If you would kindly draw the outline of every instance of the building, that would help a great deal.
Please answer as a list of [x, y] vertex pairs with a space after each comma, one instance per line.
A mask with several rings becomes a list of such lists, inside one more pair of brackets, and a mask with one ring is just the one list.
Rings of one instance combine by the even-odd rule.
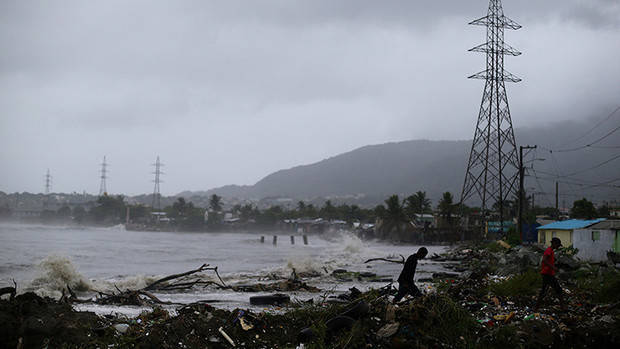
[[620, 218], [620, 208], [616, 207], [610, 209], [610, 216], [616, 218]]
[[607, 253], [609, 250], [620, 254], [620, 220], [605, 220], [590, 226], [584, 229], [576, 229], [573, 233], [573, 246], [578, 249], [578, 257], [585, 260], [599, 262], [607, 260]]
[[557, 236], [562, 242], [562, 246], [569, 246], [573, 244], [573, 231], [579, 229], [583, 229], [605, 220], [603, 217], [602, 219], [588, 220], [574, 219], [554, 222], [546, 225], [543, 225], [537, 228], [538, 234], [538, 243], [549, 246], [552, 238]]

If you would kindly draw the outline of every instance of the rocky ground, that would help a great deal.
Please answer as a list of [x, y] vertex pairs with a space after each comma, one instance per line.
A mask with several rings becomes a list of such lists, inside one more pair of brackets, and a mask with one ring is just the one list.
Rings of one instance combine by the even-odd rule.
[[26, 293], [0, 303], [0, 348], [227, 348], [236, 347], [259, 348], [467, 348], [549, 348], [620, 347], [620, 272], [614, 263], [591, 264], [581, 263], [572, 257], [572, 250], [568, 249], [558, 254], [558, 263], [561, 269], [558, 276], [566, 295], [569, 310], [561, 311], [555, 298], [550, 294], [545, 305], [537, 313], [532, 310], [541, 282], [538, 271], [542, 250], [535, 247], [513, 247], [494, 242], [486, 245], [461, 246], [444, 255], [430, 257], [445, 262], [455, 273], [436, 274], [431, 281], [436, 285], [436, 291], [417, 299], [408, 299], [395, 306], [390, 303], [395, 290], [391, 285], [364, 293], [353, 291], [336, 299], [325, 298], [316, 303], [294, 303], [278, 311], [254, 313], [246, 309], [224, 310], [200, 302], [178, 308], [175, 317], [158, 307], [134, 319], [100, 317], [92, 313], [74, 311], [70, 304]]

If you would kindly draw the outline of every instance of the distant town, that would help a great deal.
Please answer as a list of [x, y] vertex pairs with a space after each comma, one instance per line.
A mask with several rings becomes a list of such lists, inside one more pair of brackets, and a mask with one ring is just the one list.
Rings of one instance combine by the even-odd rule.
[[260, 200], [244, 200], [224, 198], [214, 194], [210, 196], [176, 197], [156, 197], [152, 195], [129, 196], [104, 194], [99, 196], [82, 193], [60, 194], [0, 193], [0, 217], [4, 220], [27, 223], [97, 226], [113, 226], [121, 224], [129, 230], [158, 231], [188, 231], [203, 232], [226, 231], [286, 231], [296, 233], [327, 233], [340, 230], [353, 231], [365, 238], [410, 242], [452, 242], [467, 239], [507, 237], [509, 241], [541, 242], [540, 230], [536, 228], [558, 221], [573, 219], [587, 220], [609, 218], [620, 218], [620, 207], [615, 203], [607, 203], [597, 207], [585, 198], [575, 201], [569, 209], [550, 207], [532, 206], [529, 195], [524, 202], [522, 232], [517, 229], [518, 207], [513, 200], [504, 205], [504, 222], [496, 221], [500, 216], [496, 206], [482, 218], [480, 208], [457, 204], [451, 192], [445, 192], [440, 202], [432, 203], [422, 190], [408, 196], [392, 195], [377, 205], [366, 207], [319, 198], [307, 201], [281, 197], [264, 198]]

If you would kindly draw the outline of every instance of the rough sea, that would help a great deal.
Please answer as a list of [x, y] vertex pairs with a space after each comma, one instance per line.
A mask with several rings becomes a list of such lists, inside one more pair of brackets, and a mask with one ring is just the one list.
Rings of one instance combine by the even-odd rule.
[[[383, 262], [364, 263], [367, 259], [406, 256], [416, 252], [419, 246], [399, 245], [373, 241], [362, 241], [352, 233], [343, 231], [308, 236], [308, 245], [303, 245], [302, 235], [282, 232], [238, 233], [233, 232], [213, 233], [151, 232], [126, 231], [122, 225], [109, 228], [33, 225], [0, 223], [0, 287], [13, 286], [13, 278], [18, 286], [18, 293], [33, 291], [40, 295], [59, 298], [68, 283], [77, 290], [80, 298], [93, 297], [97, 291], [112, 292], [118, 288], [122, 290], [142, 288], [158, 278], [195, 269], [205, 263], [217, 267], [222, 279], [229, 285], [266, 283], [290, 277], [293, 267], [299, 275], [313, 275], [302, 280], [308, 284], [323, 289], [322, 293], [290, 292], [291, 299], [306, 300], [344, 292], [354, 286], [361, 290], [384, 287], [388, 282], [371, 282], [360, 280], [338, 281], [330, 274], [338, 268], [353, 272], [372, 272], [383, 278], [397, 278], [403, 265]], [[190, 290], [154, 293], [160, 300], [178, 303], [189, 303], [207, 299], [215, 306], [225, 308], [253, 308], [248, 301], [250, 296], [269, 293], [236, 292], [209, 287], [196, 287]], [[82, 310], [94, 311], [100, 314], [121, 314], [134, 317], [147, 308], [125, 307], [84, 304], [75, 307]], [[416, 279], [429, 277], [433, 272], [446, 271], [440, 263], [425, 259], [419, 264]], [[427, 246], [430, 256], [445, 251], [443, 246]], [[214, 272], [205, 272], [199, 275], [208, 280], [217, 281]], [[279, 236], [277, 245], [272, 244], [273, 235]], [[291, 244], [290, 235], [295, 235], [295, 244]], [[261, 236], [265, 236], [265, 243], [260, 242]]]

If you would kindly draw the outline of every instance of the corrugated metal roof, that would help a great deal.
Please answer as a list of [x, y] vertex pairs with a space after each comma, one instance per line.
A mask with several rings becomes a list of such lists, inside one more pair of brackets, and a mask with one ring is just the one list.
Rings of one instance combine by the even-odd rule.
[[600, 222], [593, 225], [588, 228], [592, 229], [611, 230], [620, 230], [620, 220], [607, 220]]
[[549, 229], [564, 230], [571, 230], [584, 228], [597, 223], [601, 222], [605, 220], [605, 218], [600, 218], [593, 220], [586, 220], [574, 219], [562, 221], [559, 221], [538, 227], [538, 230], [544, 229], [545, 230]]

